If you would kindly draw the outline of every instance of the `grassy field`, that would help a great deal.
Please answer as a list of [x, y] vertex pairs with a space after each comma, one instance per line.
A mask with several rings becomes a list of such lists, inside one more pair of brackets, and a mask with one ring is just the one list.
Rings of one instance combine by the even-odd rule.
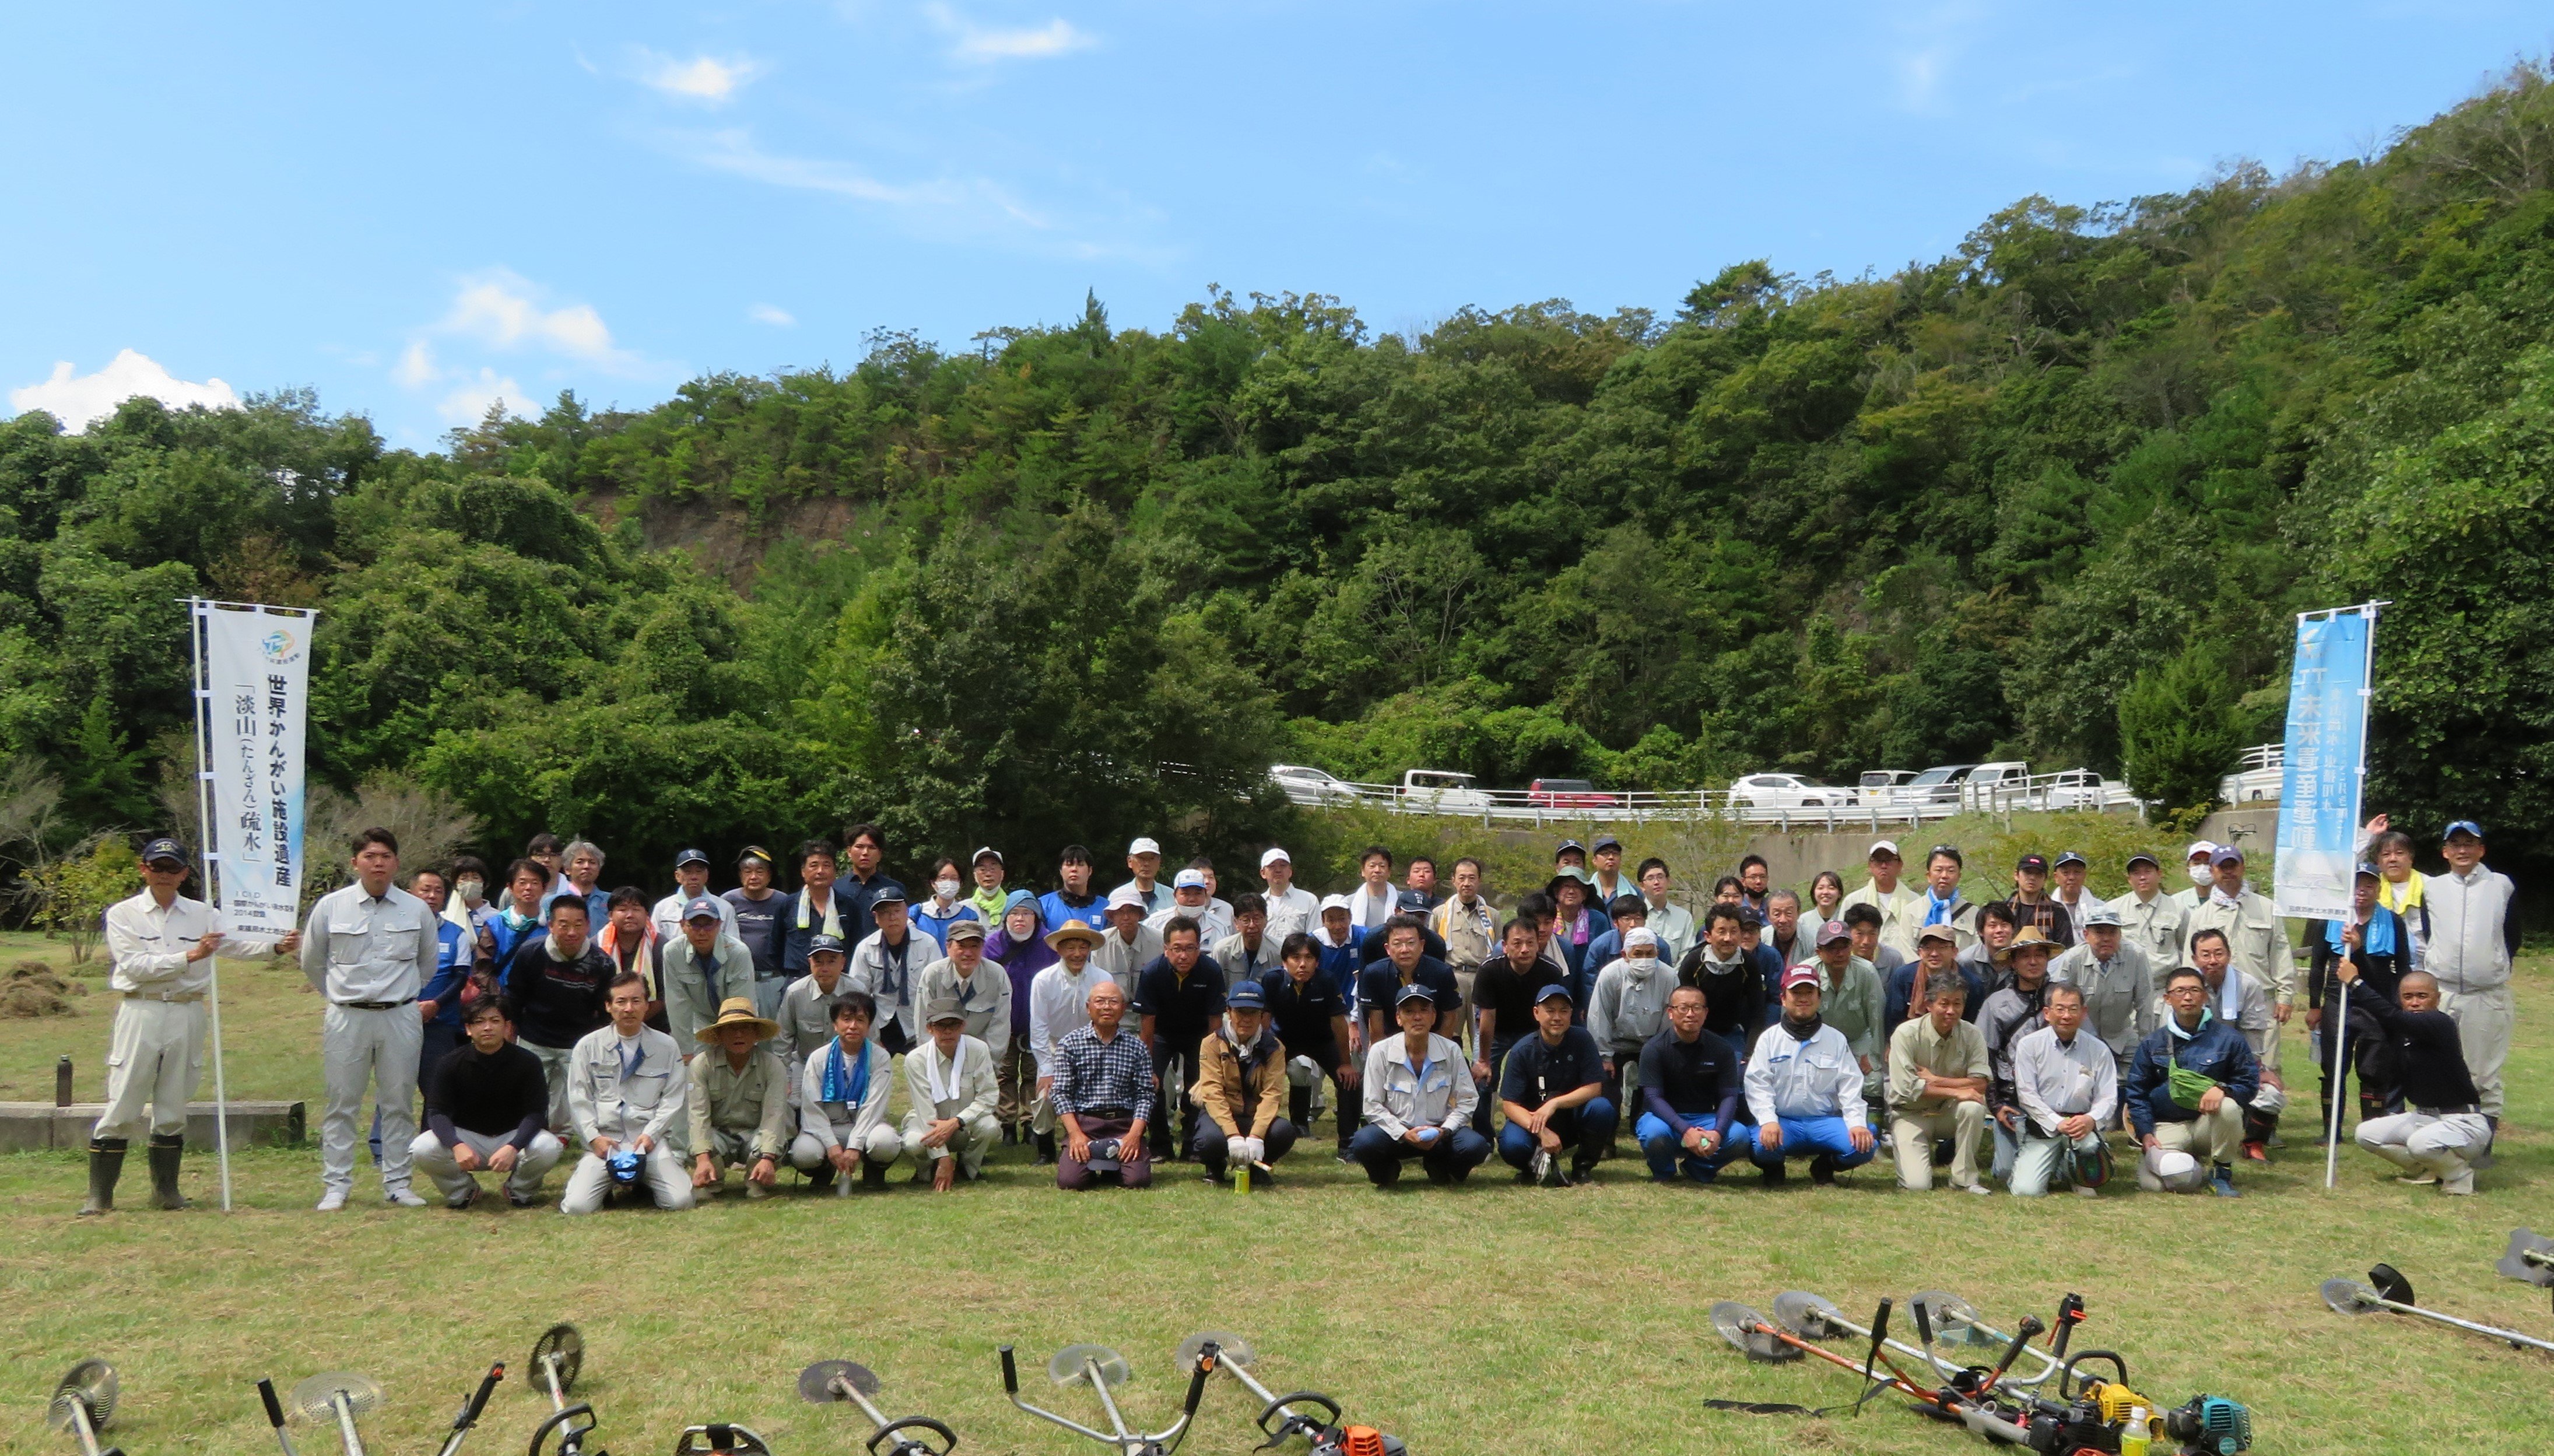
[[[819, 1358], [855, 1357], [881, 1373], [889, 1408], [938, 1414], [974, 1453], [1059, 1453], [1088, 1448], [1009, 1409], [998, 1391], [994, 1347], [1013, 1340], [1031, 1367], [1071, 1340], [1109, 1342], [1135, 1361], [1130, 1412], [1156, 1423], [1177, 1405], [1171, 1349], [1191, 1329], [1234, 1327], [1257, 1341], [1271, 1386], [1324, 1388], [1427, 1456], [1524, 1452], [1958, 1451], [1976, 1442], [1881, 1404], [1849, 1423], [1709, 1412], [1706, 1397], [1835, 1403], [1854, 1394], [1842, 1373], [1749, 1366], [1709, 1331], [1709, 1304], [1807, 1288], [1855, 1311], [1931, 1286], [1961, 1291], [2003, 1324], [2080, 1290], [2092, 1312], [2076, 1343], [2126, 1352], [2138, 1388], [2171, 1405], [2204, 1389], [2252, 1405], [2262, 1451], [2543, 1452], [2549, 1361], [2418, 1320], [2332, 1315], [2314, 1293], [2319, 1281], [2392, 1261], [2438, 1308], [2554, 1337], [2545, 1298], [2491, 1272], [2511, 1226], [2554, 1224], [2549, 959], [2524, 964], [2510, 1128], [2481, 1196], [2457, 1201], [2381, 1179], [2366, 1158], [2345, 1156], [2340, 1192], [2326, 1195], [2302, 1112], [2290, 1117], [2291, 1147], [2234, 1202], [2137, 1194], [2033, 1201], [1901, 1194], [1873, 1168], [1832, 1188], [1653, 1188], [1631, 1161], [1609, 1164], [1595, 1188], [1519, 1190], [1488, 1169], [1466, 1189], [1371, 1192], [1352, 1169], [1299, 1156], [1282, 1188], [1246, 1200], [1200, 1184], [1183, 1165], [1149, 1192], [1062, 1195], [1015, 1152], [980, 1184], [940, 1198], [902, 1183], [883, 1196], [720, 1202], [680, 1217], [621, 1211], [571, 1223], [550, 1212], [387, 1210], [369, 1184], [348, 1213], [317, 1216], [314, 1150], [264, 1150], [234, 1160], [242, 1211], [72, 1218], [83, 1180], [76, 1154], [1, 1157], [0, 1451], [71, 1449], [40, 1424], [45, 1393], [76, 1357], [99, 1354], [121, 1367], [127, 1401], [112, 1436], [132, 1453], [273, 1451], [251, 1385], [350, 1367], [382, 1381], [391, 1400], [367, 1425], [375, 1450], [430, 1450], [475, 1375], [496, 1358], [516, 1367], [470, 1449], [517, 1451], [543, 1410], [520, 1365], [537, 1331], [559, 1318], [582, 1325], [600, 1444], [625, 1453], [668, 1450], [682, 1424], [719, 1417], [754, 1425], [782, 1452], [854, 1450], [855, 1418], [794, 1400], [794, 1373]], [[288, 969], [225, 965], [232, 1093], [317, 1101], [316, 1007]], [[110, 1002], [94, 996], [69, 1020], [0, 1022], [0, 1097], [50, 1099], [56, 1055], [77, 1057], [81, 1096], [96, 1096]], [[1228, 1382], [1213, 1389], [1190, 1452], [1219, 1456], [1255, 1446], [1251, 1403]], [[0, 937], [0, 964], [57, 952], [27, 938]], [[213, 1160], [188, 1161], [189, 1192], [213, 1196]], [[136, 1205], [148, 1186], [137, 1155], [125, 1186]]]

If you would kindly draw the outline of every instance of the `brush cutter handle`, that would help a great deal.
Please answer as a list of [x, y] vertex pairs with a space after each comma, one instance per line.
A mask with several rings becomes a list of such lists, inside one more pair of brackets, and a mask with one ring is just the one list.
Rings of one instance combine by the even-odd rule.
[[261, 1378], [256, 1385], [272, 1426], [280, 1431], [285, 1427], [286, 1417], [271, 1379]]
[[[878, 1456], [881, 1444], [894, 1437], [894, 1444], [886, 1450], [885, 1456], [946, 1456], [959, 1444], [955, 1433], [946, 1424], [927, 1416], [904, 1417], [880, 1428], [867, 1441], [867, 1449], [874, 1456]], [[922, 1431], [938, 1438], [937, 1442], [897, 1434], [908, 1429]]]
[[2000, 1381], [2010, 1367], [2032, 1340], [2043, 1332], [2046, 1327], [2034, 1316], [2026, 1314], [2021, 1321], [2011, 1343], [1993, 1370], [1991, 1378], [1981, 1389], [1991, 1388], [1996, 1381]]
[[466, 1430], [476, 1423], [493, 1392], [505, 1377], [506, 1367], [502, 1361], [492, 1366], [456, 1420], [454, 1430]]
[[1219, 1346], [1209, 1340], [1202, 1349], [1193, 1369], [1191, 1381], [1184, 1404], [1184, 1417], [1193, 1416], [1201, 1401], [1206, 1383], [1217, 1367]]
[[2084, 1319], [2084, 1303], [2080, 1294], [2070, 1291], [2063, 1295], [2057, 1310], [2055, 1332], [2050, 1351], [2051, 1357], [2062, 1361], [2074, 1326]]
[[[554, 1431], [560, 1432], [560, 1446], [563, 1453], [575, 1451], [581, 1447], [582, 1437], [593, 1430], [597, 1423], [589, 1403], [577, 1402], [555, 1412], [540, 1422], [530, 1439], [526, 1456], [541, 1456]], [[584, 1422], [580, 1425], [573, 1423], [580, 1419]]]
[[1870, 1381], [1885, 1341], [1894, 1300], [1884, 1296], [1878, 1305], [1871, 1328], [1871, 1341], [1862, 1372], [1866, 1384]]
[[1920, 1298], [1911, 1302], [1911, 1311], [1915, 1319], [1919, 1337], [1919, 1344], [1929, 1351], [1933, 1343], [1933, 1336], [1928, 1308]]
[[1013, 1346], [1004, 1345], [998, 1348], [1003, 1381], [1006, 1394], [1015, 1399], [1018, 1392], [1018, 1387]]

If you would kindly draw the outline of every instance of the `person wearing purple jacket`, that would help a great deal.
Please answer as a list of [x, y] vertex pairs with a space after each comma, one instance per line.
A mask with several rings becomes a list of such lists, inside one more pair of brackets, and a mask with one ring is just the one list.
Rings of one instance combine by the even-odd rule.
[[997, 1114], [1005, 1145], [1019, 1143], [1031, 1117], [1037, 1094], [1037, 1064], [1030, 1041], [1031, 985], [1038, 972], [1058, 962], [1060, 956], [1043, 940], [1047, 929], [1037, 896], [1025, 889], [1013, 889], [1006, 898], [998, 927], [987, 938], [985, 955], [1002, 966], [1010, 982], [1010, 1035], [1005, 1049], [994, 1057], [999, 1099]]

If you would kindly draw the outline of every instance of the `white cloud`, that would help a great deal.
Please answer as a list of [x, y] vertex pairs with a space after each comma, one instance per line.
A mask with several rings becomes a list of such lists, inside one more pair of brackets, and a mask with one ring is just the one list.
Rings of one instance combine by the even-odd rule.
[[997, 218], [1043, 230], [1047, 221], [986, 180], [890, 183], [849, 164], [820, 159], [787, 157], [762, 152], [746, 131], [730, 129], [676, 142], [678, 154], [691, 163], [777, 186], [821, 192], [944, 218]]
[[1960, 56], [1977, 24], [1987, 18], [1981, 0], [1950, 0], [1900, 23], [1896, 29], [1905, 43], [1891, 58], [1897, 72], [1899, 100], [1903, 109], [1919, 113], [1938, 112], [1944, 108], [1944, 87], [1952, 63]]
[[703, 55], [684, 60], [641, 50], [638, 81], [667, 95], [714, 106], [723, 105], [763, 69], [758, 62], [742, 56], [724, 58]]
[[1090, 48], [1098, 39], [1059, 16], [1037, 27], [982, 27], [957, 14], [949, 5], [935, 1], [924, 8], [932, 22], [953, 38], [951, 57], [964, 62], [984, 64], [1007, 60], [1051, 57]]
[[540, 288], [509, 270], [498, 268], [462, 278], [451, 310], [428, 331], [468, 338], [499, 349], [538, 348], [622, 374], [639, 373], [645, 367], [639, 357], [617, 347], [598, 311], [586, 303], [545, 308]]
[[58, 361], [47, 381], [10, 391], [9, 399], [14, 411], [46, 410], [75, 433], [110, 414], [127, 398], [148, 395], [175, 408], [196, 405], [219, 408], [237, 408], [241, 402], [232, 388], [217, 377], [198, 384], [174, 378], [158, 362], [129, 348], [119, 352], [105, 367], [90, 375], [74, 376], [72, 363]]
[[492, 405], [503, 404], [509, 413], [527, 418], [536, 417], [540, 411], [518, 381], [482, 366], [474, 377], [460, 378], [458, 384], [436, 402], [438, 415], [447, 423], [466, 426], [481, 422]]
[[797, 321], [791, 313], [774, 305], [756, 302], [748, 309], [748, 317], [754, 321], [781, 328], [794, 327]]

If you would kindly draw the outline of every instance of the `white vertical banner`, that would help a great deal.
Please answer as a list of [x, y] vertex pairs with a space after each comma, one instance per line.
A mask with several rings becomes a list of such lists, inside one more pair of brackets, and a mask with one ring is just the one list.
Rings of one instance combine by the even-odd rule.
[[297, 929], [301, 885], [307, 685], [313, 611], [196, 601], [190, 604], [198, 635], [201, 768], [209, 791], [203, 853], [213, 872], [221, 925], [226, 936], [279, 937]]

